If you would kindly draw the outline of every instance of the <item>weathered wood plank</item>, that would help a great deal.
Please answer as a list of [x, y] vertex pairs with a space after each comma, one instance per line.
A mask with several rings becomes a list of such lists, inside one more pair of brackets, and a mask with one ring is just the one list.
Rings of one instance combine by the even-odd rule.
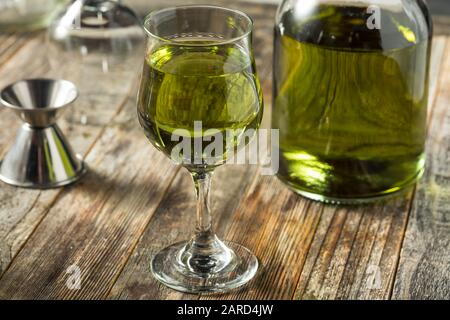
[[[15, 188], [2, 183], [0, 190], [0, 274], [6, 269], [9, 263], [45, 215], [60, 192], [60, 189], [43, 191]], [[104, 91], [89, 95], [82, 95], [67, 114], [58, 123], [73, 147], [78, 153], [85, 155], [103, 131], [104, 126], [110, 122], [116, 114], [123, 106], [131, 91], [134, 97], [136, 88], [133, 82], [133, 85], [122, 84], [122, 91], [112, 87], [110, 92]], [[51, 75], [53, 71], [49, 66], [46, 54], [47, 50], [44, 43], [44, 36], [40, 34], [30, 40], [11, 58], [0, 68], [0, 86], [25, 78]], [[0, 125], [3, 129], [0, 138], [0, 155], [3, 156], [13, 141], [20, 122], [12, 112], [2, 109], [0, 119]], [[74, 110], [95, 118], [101, 118], [101, 123], [83, 125], [73, 119]]]
[[[188, 173], [183, 170], [175, 179], [158, 209], [155, 213], [136, 249], [112, 290], [109, 299], [194, 299], [195, 295], [184, 295], [164, 287], [157, 282], [150, 273], [149, 268], [151, 258], [161, 249], [173, 243], [189, 239], [195, 226], [195, 197], [193, 189], [193, 183]], [[246, 186], [255, 176], [256, 167], [229, 166], [218, 169], [213, 179], [212, 200], [212, 207], [216, 232], [221, 236], [225, 234], [230, 225], [233, 213], [238, 205]]]
[[[164, 155], [152, 148], [144, 136], [135, 116], [135, 99], [130, 99], [117, 120], [119, 124], [107, 127], [101, 138], [88, 155], [87, 160], [91, 167], [90, 173], [77, 185], [63, 190], [60, 196], [16, 257], [0, 281], [0, 298], [31, 298], [35, 299], [48, 298], [101, 298], [107, 294], [157, 207], [178, 168], [171, 163]], [[71, 290], [66, 284], [68, 277], [66, 273], [67, 268], [75, 264], [81, 269], [81, 290]]]
[[261, 266], [258, 274], [254, 280], [241, 290], [221, 295], [209, 295], [204, 298], [214, 299], [291, 299], [295, 291], [296, 284], [301, 272], [303, 263], [316, 230], [323, 209], [320, 204], [310, 202], [297, 196], [273, 176], [259, 176], [249, 189], [233, 217], [233, 221], [225, 238], [244, 245], [252, 251], [259, 259]]
[[403, 233], [406, 223], [411, 193], [388, 201], [352, 209], [340, 208], [325, 208], [322, 220], [310, 249], [294, 298], [299, 299], [384, 299], [389, 296], [392, 285], [397, 263], [398, 255], [403, 237]]
[[450, 160], [450, 112], [448, 107], [450, 103], [450, 43], [447, 39], [444, 59], [441, 68], [441, 73], [438, 92], [430, 126], [427, 151], [428, 151], [428, 163], [424, 178], [418, 187], [412, 209], [401, 254], [398, 271], [392, 297], [396, 299], [450, 299], [450, 178], [449, 168]]
[[192, 222], [195, 221], [195, 204], [192, 200], [193, 196], [192, 187], [192, 181], [186, 172], [180, 172], [175, 179], [151, 220], [128, 262], [111, 291], [109, 295], [109, 299], [176, 299], [181, 298], [182, 294], [166, 288], [158, 283], [150, 273], [150, 260], [153, 255], [162, 248], [172, 243], [186, 239], [191, 231]]
[[20, 34], [12, 33], [7, 33], [1, 34], [0, 32], [0, 68], [11, 58], [20, 50], [30, 41], [38, 35], [35, 33], [24, 33]]
[[406, 215], [409, 199], [404, 196], [382, 203], [358, 207], [340, 207], [328, 206], [302, 199], [284, 186], [274, 177], [260, 177], [246, 196], [234, 217], [230, 231], [226, 238], [245, 245], [255, 252], [262, 264], [262, 268], [257, 278], [244, 289], [230, 294], [207, 297], [215, 299], [315, 299], [360, 297], [368, 291], [362, 284], [367, 283], [367, 264], [378, 266], [382, 274], [382, 291], [385, 296], [389, 295], [395, 269], [397, 256], [403, 236], [402, 231], [406, 223]]
[[[12, 82], [25, 78], [27, 78], [43, 74], [49, 70], [49, 66], [45, 54], [46, 51], [44, 43], [44, 35], [39, 33], [34, 35], [24, 36], [18, 35], [14, 44], [20, 44], [16, 49], [14, 45], [6, 50], [12, 50], [12, 55], [7, 55], [7, 57], [3, 55], [0, 56], [1, 63], [0, 66], [0, 88]], [[26, 41], [20, 40], [21, 38], [26, 39]]]

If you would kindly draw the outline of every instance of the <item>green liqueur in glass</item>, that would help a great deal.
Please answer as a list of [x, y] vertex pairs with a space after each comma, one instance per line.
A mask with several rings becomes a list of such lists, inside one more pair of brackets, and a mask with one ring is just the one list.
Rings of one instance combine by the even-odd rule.
[[[262, 115], [262, 96], [258, 81], [254, 73], [255, 68], [248, 53], [237, 45], [214, 45], [214, 41], [196, 40], [189, 37], [189, 46], [175, 45], [163, 45], [148, 55], [144, 67], [138, 109], [140, 121], [149, 139], [166, 155], [171, 156], [173, 149], [182, 140], [183, 129], [190, 138], [193, 151], [197, 139], [201, 141], [201, 154], [190, 153], [178, 155], [184, 165], [192, 170], [210, 169], [223, 163], [231, 151], [239, 145], [242, 134], [249, 129], [258, 129]], [[223, 138], [221, 150], [212, 149], [212, 157], [207, 151], [210, 143], [214, 142], [217, 132]], [[195, 121], [201, 122], [201, 127], [195, 127]], [[194, 165], [195, 157], [201, 161]], [[227, 132], [233, 133], [230, 140]], [[196, 42], [203, 46], [194, 46]]]
[[302, 195], [318, 200], [330, 202], [358, 202], [382, 196], [399, 190], [415, 182], [423, 171], [425, 159], [424, 150], [426, 126], [428, 88], [428, 74], [431, 39], [428, 16], [418, 18], [424, 26], [418, 28], [403, 11], [381, 10], [381, 29], [369, 29], [367, 25], [368, 13], [367, 6], [354, 6], [323, 4], [318, 6], [306, 17], [299, 19], [294, 9], [286, 10], [280, 18], [275, 34], [274, 99], [273, 126], [280, 129], [280, 147], [281, 159], [279, 177]]

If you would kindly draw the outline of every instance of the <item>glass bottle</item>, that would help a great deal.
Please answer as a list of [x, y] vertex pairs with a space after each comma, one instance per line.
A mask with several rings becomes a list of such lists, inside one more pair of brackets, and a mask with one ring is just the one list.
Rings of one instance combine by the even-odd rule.
[[103, 125], [110, 117], [102, 117], [103, 112], [109, 114], [110, 103], [106, 98], [98, 102], [98, 93], [103, 93], [123, 99], [123, 95], [129, 94], [131, 86], [136, 86], [136, 81], [142, 66], [141, 58], [144, 51], [144, 31], [139, 17], [128, 7], [118, 0], [72, 0], [70, 4], [65, 8], [51, 24], [47, 33], [47, 44], [49, 61], [52, 68], [52, 76], [69, 80], [76, 84], [80, 92], [79, 104], [92, 105], [92, 113], [85, 112], [88, 108], [81, 109], [75, 108], [74, 112], [67, 116], [71, 122], [94, 125]]
[[273, 127], [280, 130], [280, 163], [279, 178], [300, 194], [315, 200], [338, 203], [355, 203], [368, 201], [399, 191], [416, 182], [424, 171], [427, 106], [432, 25], [426, 4], [421, 0], [285, 0], [279, 7], [275, 29]]

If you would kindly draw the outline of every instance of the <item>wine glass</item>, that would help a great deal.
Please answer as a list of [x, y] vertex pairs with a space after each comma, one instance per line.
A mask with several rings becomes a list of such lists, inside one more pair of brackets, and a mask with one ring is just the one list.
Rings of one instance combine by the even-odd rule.
[[151, 263], [151, 271], [158, 280], [176, 290], [193, 293], [206, 292], [223, 292], [240, 286], [252, 279], [258, 269], [258, 260], [249, 250], [236, 243], [219, 240], [212, 228], [209, 198], [211, 178], [214, 168], [224, 163], [233, 152], [247, 143], [260, 124], [263, 110], [262, 94], [256, 73], [251, 44], [252, 20], [242, 12], [214, 6], [183, 6], [156, 11], [149, 14], [144, 21], [148, 42], [138, 99], [138, 117], [146, 135], [155, 147], [186, 168], [193, 178], [197, 199], [197, 220], [194, 234], [189, 241], [174, 244], [157, 253]]

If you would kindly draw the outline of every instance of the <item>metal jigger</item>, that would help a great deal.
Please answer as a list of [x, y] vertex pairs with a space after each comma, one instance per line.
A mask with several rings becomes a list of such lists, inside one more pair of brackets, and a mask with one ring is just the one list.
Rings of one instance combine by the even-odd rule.
[[13, 145], [4, 158], [0, 165], [0, 179], [9, 184], [22, 187], [37, 188], [51, 188], [66, 185], [77, 181], [85, 171], [86, 167], [80, 157], [75, 155], [56, 123], [56, 120], [63, 110], [77, 98], [78, 94], [75, 84], [64, 80], [40, 79], [30, 79], [17, 82], [6, 87], [0, 93], [0, 102], [6, 107], [14, 111], [24, 122], [19, 130]]

